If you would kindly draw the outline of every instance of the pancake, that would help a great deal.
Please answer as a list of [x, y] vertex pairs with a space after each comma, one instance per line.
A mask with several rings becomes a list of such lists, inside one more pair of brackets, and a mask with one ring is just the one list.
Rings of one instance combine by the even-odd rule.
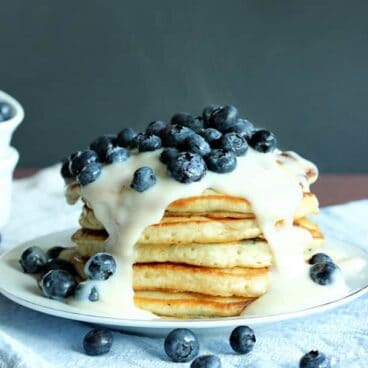
[[196, 318], [230, 317], [239, 315], [254, 299], [252, 298], [230, 297], [218, 297], [192, 293], [174, 293], [151, 291], [137, 291], [134, 296], [134, 301], [137, 307], [153, 313], [160, 316], [183, 318], [191, 319]]
[[167, 263], [152, 263], [148, 264], [134, 264], [133, 269], [133, 288], [137, 291], [157, 291], [180, 292], [191, 292], [209, 295], [228, 297], [234, 296], [245, 297], [257, 297], [263, 294], [267, 291], [268, 283], [268, 272], [267, 268], [262, 268], [256, 269], [235, 267], [225, 269], [201, 267]]

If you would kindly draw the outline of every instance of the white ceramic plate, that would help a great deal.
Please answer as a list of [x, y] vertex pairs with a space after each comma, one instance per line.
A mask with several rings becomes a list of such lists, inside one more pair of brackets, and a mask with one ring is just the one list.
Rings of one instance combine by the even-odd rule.
[[40, 312], [59, 317], [92, 323], [139, 334], [162, 335], [172, 328], [183, 327], [191, 328], [205, 332], [211, 329], [230, 328], [242, 324], [248, 324], [253, 326], [257, 324], [264, 324], [308, 315], [325, 311], [345, 304], [364, 294], [368, 291], [368, 253], [356, 246], [334, 240], [328, 240], [328, 247], [342, 254], [346, 257], [358, 257], [366, 261], [364, 268], [358, 272], [345, 274], [346, 280], [351, 292], [343, 298], [306, 309], [293, 312], [270, 315], [192, 320], [163, 319], [145, 320], [136, 320], [110, 317], [106, 315], [88, 312], [62, 302], [45, 298], [39, 290], [35, 278], [22, 272], [18, 261], [23, 250], [32, 245], [37, 245], [46, 249], [52, 246], [59, 245], [67, 246], [72, 244], [69, 239], [74, 230], [70, 230], [48, 235], [25, 243], [4, 254], [0, 258], [0, 292], [13, 301], [23, 306]]

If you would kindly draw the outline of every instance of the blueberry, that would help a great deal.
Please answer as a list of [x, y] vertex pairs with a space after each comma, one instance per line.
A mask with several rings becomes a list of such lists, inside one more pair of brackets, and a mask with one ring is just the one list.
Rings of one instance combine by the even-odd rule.
[[180, 148], [183, 144], [185, 142], [186, 138], [195, 133], [194, 132], [193, 130], [185, 126], [184, 126], [176, 124], [174, 125], [170, 125], [163, 131], [162, 136], [164, 146]]
[[331, 257], [324, 253], [316, 253], [309, 259], [308, 263], [312, 265], [318, 263], [325, 262], [329, 262], [333, 263], [333, 261]]
[[220, 109], [221, 109], [221, 106], [219, 105], [213, 104], [204, 108], [203, 113], [202, 111], [202, 116], [205, 123], [209, 123], [212, 115]]
[[112, 332], [106, 329], [97, 328], [92, 330], [85, 335], [83, 342], [83, 346], [85, 351], [87, 355], [94, 356], [102, 355], [108, 353], [111, 349], [113, 341], [113, 336]]
[[187, 362], [191, 360], [197, 356], [199, 352], [199, 345], [198, 340], [194, 333], [188, 329], [179, 328], [170, 332], [165, 339], [164, 346], [165, 351], [168, 356], [175, 362]]
[[236, 352], [240, 354], [246, 354], [253, 350], [256, 340], [254, 332], [250, 327], [246, 326], [237, 326], [232, 332], [229, 340], [231, 348]]
[[131, 185], [132, 186], [130, 187], [139, 192], [143, 192], [149, 189], [156, 184], [156, 177], [154, 172], [151, 168], [147, 167], [141, 167], [135, 171]]
[[190, 152], [198, 154], [202, 156], [204, 156], [208, 154], [211, 150], [210, 146], [206, 140], [201, 136], [198, 134], [193, 134], [186, 138], [185, 143], [185, 149]]
[[42, 273], [45, 274], [51, 270], [64, 270], [73, 275], [77, 274], [76, 273], [75, 267], [72, 263], [62, 259], [55, 258], [53, 259], [49, 259], [43, 267], [42, 269]]
[[237, 160], [235, 154], [230, 151], [226, 151], [222, 149], [215, 149], [210, 152], [210, 154], [206, 156], [206, 162], [208, 169], [214, 172], [219, 173], [227, 173], [231, 172], [235, 169], [237, 164]]
[[221, 145], [224, 150], [233, 152], [237, 156], [243, 156], [246, 152], [248, 148], [248, 145], [246, 141], [242, 136], [237, 133], [233, 132], [229, 133], [227, 133], [222, 137], [221, 141]]
[[72, 274], [64, 270], [58, 269], [48, 271], [45, 275], [43, 275], [39, 283], [41, 289], [44, 295], [50, 298], [55, 299], [61, 299], [66, 298], [74, 294], [76, 286], [76, 282]]
[[178, 156], [179, 152], [176, 148], [175, 148], [170, 147], [163, 150], [160, 156], [160, 161], [164, 164], [168, 164]]
[[166, 122], [160, 121], [152, 121], [148, 126], [146, 130], [146, 134], [152, 134], [161, 137], [161, 135], [168, 124]]
[[330, 361], [326, 356], [324, 353], [317, 351], [313, 351], [313, 350], [308, 353], [304, 355], [301, 359], [299, 363], [299, 367], [302, 368], [331, 368]]
[[83, 169], [85, 167], [90, 164], [98, 162], [99, 158], [96, 152], [91, 150], [87, 150], [87, 151], [80, 152], [76, 154], [73, 158], [70, 163], [70, 172], [75, 176], [77, 176]]
[[54, 259], [58, 257], [63, 250], [68, 249], [65, 247], [59, 246], [55, 246], [50, 248], [49, 248], [46, 253], [47, 258], [50, 259]]
[[220, 140], [222, 136], [222, 133], [216, 129], [212, 128], [207, 128], [201, 132], [202, 137], [212, 146], [212, 145]]
[[131, 147], [132, 144], [134, 139], [138, 134], [134, 129], [130, 128], [125, 128], [118, 134], [117, 139], [117, 144], [122, 147], [127, 147], [127, 148]]
[[277, 141], [273, 133], [267, 130], [261, 129], [260, 130], [256, 130], [251, 136], [248, 143], [251, 147], [259, 152], [266, 153], [271, 152], [275, 149], [277, 145]]
[[176, 180], [182, 183], [187, 183], [196, 182], [202, 179], [206, 172], [206, 165], [203, 159], [200, 155], [188, 152], [181, 152], [174, 160], [169, 163], [168, 168], [169, 174]]
[[97, 180], [100, 176], [102, 172], [102, 165], [98, 163], [93, 163], [84, 167], [84, 168], [79, 174], [77, 177], [77, 182], [83, 186], [90, 184]]
[[105, 253], [97, 253], [90, 258], [85, 265], [84, 270], [87, 277], [92, 280], [106, 280], [110, 278], [116, 271], [116, 262], [112, 255]]
[[221, 362], [219, 358], [217, 356], [213, 355], [203, 355], [197, 358], [191, 363], [190, 368], [221, 368]]
[[128, 150], [128, 149], [121, 147], [114, 147], [108, 151], [106, 155], [106, 159], [105, 160], [106, 164], [111, 164], [119, 162], [123, 162], [127, 160], [129, 158], [130, 154]]
[[110, 135], [104, 135], [97, 138], [91, 143], [89, 148], [97, 153], [98, 156], [101, 162], [105, 162], [107, 154], [111, 149], [115, 146], [117, 139], [113, 140]]
[[82, 301], [87, 301], [94, 302], [99, 300], [99, 294], [97, 288], [91, 282], [87, 281], [79, 283], [75, 291], [75, 299]]
[[309, 273], [310, 276], [312, 280], [316, 283], [320, 285], [327, 285], [331, 284], [334, 280], [334, 277], [337, 271], [338, 271], [338, 267], [332, 262], [327, 261], [329, 262], [322, 262], [313, 264], [310, 268]]
[[187, 127], [198, 133], [202, 130], [204, 126], [203, 122], [202, 117], [195, 117], [190, 114], [186, 113], [176, 113], [171, 119], [171, 121], [170, 121], [172, 125], [178, 125]]
[[12, 106], [6, 102], [0, 102], [0, 122], [3, 122], [9, 120], [12, 116], [13, 112], [12, 110]]
[[32, 274], [41, 272], [43, 268], [47, 261], [47, 257], [45, 253], [40, 247], [36, 246], [32, 246], [32, 247], [27, 248], [22, 254], [19, 262], [23, 269], [25, 273], [30, 273]]
[[252, 134], [254, 130], [254, 125], [249, 121], [245, 119], [238, 119], [236, 123], [227, 130], [226, 133], [228, 133], [232, 132], [237, 133], [243, 137], [244, 139], [248, 139]]
[[62, 177], [66, 180], [72, 179], [75, 176], [71, 173], [70, 168], [70, 163], [69, 159], [64, 159], [66, 160], [63, 160], [60, 172]]
[[228, 106], [224, 106], [217, 110], [213, 112], [210, 118], [210, 126], [222, 132], [224, 132], [233, 126], [237, 121], [238, 115], [238, 111], [235, 107], [231, 105], [226, 105]]
[[161, 138], [156, 135], [150, 134], [145, 134], [138, 144], [138, 148], [139, 152], [156, 151], [154, 150], [160, 149], [162, 145], [161, 142]]

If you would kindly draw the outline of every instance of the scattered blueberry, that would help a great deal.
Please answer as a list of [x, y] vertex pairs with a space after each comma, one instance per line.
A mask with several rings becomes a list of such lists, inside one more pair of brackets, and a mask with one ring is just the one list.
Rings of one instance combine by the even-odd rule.
[[194, 132], [193, 130], [185, 126], [184, 126], [176, 124], [174, 125], [170, 125], [163, 131], [162, 136], [163, 144], [164, 146], [180, 148], [183, 144], [187, 137], [195, 133]]
[[87, 277], [92, 280], [106, 280], [110, 278], [116, 271], [116, 264], [115, 260], [111, 254], [105, 253], [97, 253], [90, 258], [85, 265], [84, 270]]
[[156, 135], [150, 134], [145, 134], [138, 144], [138, 148], [139, 152], [156, 151], [154, 150], [160, 149], [162, 145], [160, 137]]
[[210, 122], [211, 116], [221, 108], [221, 106], [219, 105], [213, 104], [204, 108], [202, 115], [204, 122], [208, 124]]
[[75, 267], [72, 263], [62, 259], [55, 258], [53, 259], [49, 259], [43, 267], [42, 269], [42, 273], [45, 274], [51, 270], [64, 270], [73, 275], [77, 274], [76, 273]]
[[62, 177], [67, 180], [71, 179], [75, 176], [71, 173], [70, 168], [70, 163], [69, 159], [64, 159], [66, 160], [63, 160], [60, 172]]
[[131, 185], [132, 186], [130, 187], [139, 192], [143, 192], [149, 189], [156, 184], [156, 177], [154, 172], [151, 168], [147, 167], [141, 167], [135, 171]]
[[327, 285], [331, 284], [334, 280], [335, 273], [338, 271], [338, 267], [332, 262], [322, 262], [320, 263], [316, 263], [314, 264], [310, 267], [309, 274], [312, 280], [316, 283], [320, 285]]
[[9, 120], [12, 116], [13, 112], [12, 111], [12, 106], [6, 102], [0, 102], [0, 122], [3, 122]]
[[238, 115], [238, 111], [235, 107], [231, 105], [226, 105], [228, 106], [224, 106], [219, 109], [215, 110], [212, 114], [210, 118], [210, 126], [222, 132], [226, 131], [234, 125], [237, 121]]
[[107, 164], [112, 164], [118, 162], [123, 162], [127, 160], [129, 158], [130, 154], [128, 150], [128, 149], [121, 147], [114, 147], [108, 151], [106, 155], [106, 159], [105, 160]]
[[44, 295], [50, 298], [55, 299], [61, 299], [66, 298], [74, 294], [76, 286], [76, 282], [72, 274], [64, 270], [56, 269], [50, 271], [43, 275], [39, 283], [41, 289]]
[[170, 121], [172, 125], [178, 125], [187, 127], [191, 129], [195, 132], [200, 132], [203, 128], [204, 127], [202, 117], [195, 117], [190, 114], [186, 113], [176, 113], [171, 119], [171, 121]]
[[191, 363], [190, 368], [221, 368], [221, 363], [220, 358], [214, 355], [203, 355], [197, 358]]
[[32, 246], [32, 247], [27, 248], [22, 254], [19, 262], [23, 269], [25, 273], [30, 273], [32, 274], [41, 272], [43, 268], [47, 261], [47, 257], [45, 253], [40, 247], [36, 246]]
[[131, 148], [132, 148], [133, 141], [136, 137], [138, 134], [134, 129], [130, 128], [125, 128], [118, 134], [117, 139], [117, 144], [122, 147]]
[[117, 140], [116, 138], [114, 141], [110, 135], [104, 135], [97, 138], [91, 143], [89, 148], [97, 153], [98, 156], [101, 162], [105, 162], [107, 153], [114, 147]]
[[260, 130], [256, 130], [251, 136], [248, 142], [251, 147], [256, 150], [260, 152], [265, 153], [271, 152], [275, 149], [277, 145], [277, 141], [273, 133], [267, 130], [261, 129]]
[[160, 156], [160, 161], [165, 164], [168, 164], [178, 156], [179, 152], [179, 151], [175, 148], [170, 147], [163, 150]]
[[84, 167], [84, 168], [79, 174], [77, 177], [77, 182], [83, 186], [90, 184], [97, 180], [100, 176], [102, 172], [102, 165], [98, 163], [93, 163]]
[[170, 332], [165, 339], [164, 346], [165, 351], [168, 356], [175, 362], [187, 362], [191, 360], [197, 356], [199, 352], [199, 345], [198, 340], [194, 333], [188, 329], [179, 328]]
[[226, 131], [228, 133], [232, 132], [237, 133], [243, 137], [244, 139], [248, 139], [252, 134], [254, 130], [254, 125], [249, 121], [245, 119], [238, 119], [237, 122]]
[[111, 331], [104, 329], [97, 328], [92, 330], [85, 335], [83, 342], [83, 346], [85, 351], [87, 355], [94, 356], [102, 355], [108, 353], [111, 349], [113, 341], [113, 335]]
[[96, 152], [91, 150], [87, 150], [87, 151], [80, 152], [76, 155], [73, 158], [70, 163], [70, 172], [75, 176], [77, 176], [83, 169], [85, 167], [90, 164], [98, 162], [99, 158], [96, 153]]
[[59, 246], [55, 246], [50, 248], [49, 248], [46, 253], [47, 258], [50, 259], [54, 259], [58, 257], [63, 250], [68, 249], [65, 247]]
[[169, 174], [176, 180], [182, 183], [189, 183], [198, 181], [205, 175], [206, 171], [206, 165], [203, 159], [200, 155], [188, 152], [181, 152], [174, 160], [169, 163], [168, 168]]
[[256, 340], [254, 332], [250, 327], [246, 326], [237, 326], [232, 332], [229, 339], [230, 345], [234, 351], [240, 354], [246, 354], [253, 350]]
[[202, 156], [204, 156], [210, 153], [211, 149], [209, 144], [203, 137], [198, 134], [193, 134], [186, 138], [185, 143], [185, 149], [190, 152], [198, 154]]
[[331, 257], [324, 253], [316, 253], [310, 258], [308, 262], [312, 265], [318, 263], [325, 262], [329, 262], [333, 263], [333, 261]]
[[162, 121], [152, 121], [148, 126], [146, 130], [146, 134], [152, 134], [161, 137], [161, 135], [168, 124], [166, 122]]
[[78, 284], [75, 291], [75, 299], [83, 301], [85, 301], [89, 300], [90, 302], [94, 302], [99, 300], [99, 294], [97, 288], [91, 282], [87, 281]]
[[248, 148], [248, 145], [246, 141], [242, 136], [237, 133], [233, 132], [229, 133], [227, 133], [222, 137], [221, 141], [221, 145], [224, 150], [233, 152], [237, 156], [243, 156], [246, 152]]
[[230, 151], [226, 151], [222, 149], [215, 149], [210, 152], [210, 154], [206, 156], [206, 162], [208, 169], [214, 172], [219, 173], [227, 173], [231, 172], [235, 169], [237, 164], [237, 160], [235, 154]]
[[302, 368], [331, 368], [330, 361], [323, 352], [315, 351], [313, 350], [308, 353], [304, 355], [301, 359], [299, 363], [299, 367]]
[[201, 133], [202, 137], [212, 146], [215, 142], [217, 142], [221, 139], [222, 135], [222, 133], [216, 129], [212, 128], [206, 128], [208, 129], [204, 129]]

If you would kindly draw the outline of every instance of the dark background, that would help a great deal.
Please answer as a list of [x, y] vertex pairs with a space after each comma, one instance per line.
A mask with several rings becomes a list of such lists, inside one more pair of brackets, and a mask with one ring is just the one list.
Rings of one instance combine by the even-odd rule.
[[48, 1], [13, 0], [0, 3], [0, 88], [15, 96], [25, 107], [26, 119], [15, 135], [13, 143], [21, 152], [21, 167], [38, 167], [50, 165], [72, 151], [85, 146], [96, 136], [130, 126], [141, 128], [154, 119], [167, 119], [176, 111], [200, 112], [207, 103], [231, 103], [238, 106], [243, 115], [261, 126], [269, 128], [277, 134], [281, 147], [295, 150], [315, 161], [323, 172], [368, 172], [367, 156], [368, 120], [368, 2], [364, 1], [171, 1]]

